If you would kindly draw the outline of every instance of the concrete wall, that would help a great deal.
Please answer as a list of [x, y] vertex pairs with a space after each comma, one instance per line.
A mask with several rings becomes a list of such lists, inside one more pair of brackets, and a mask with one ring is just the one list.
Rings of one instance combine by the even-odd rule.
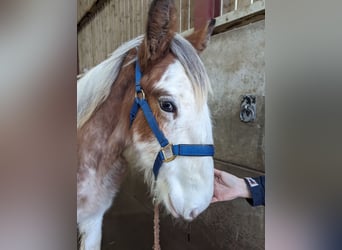
[[[213, 95], [209, 101], [214, 121], [214, 127], [215, 143], [217, 150], [215, 159], [251, 168], [260, 171], [264, 171], [264, 101], [265, 85], [264, 36], [264, 21], [260, 21], [229, 32], [218, 34], [213, 37], [209, 47], [203, 52], [202, 57], [213, 86]], [[252, 94], [257, 96], [257, 120], [252, 123], [242, 123], [239, 118], [241, 98], [245, 94]]]
[[[213, 95], [209, 101], [213, 116], [215, 145], [216, 145], [215, 167], [228, 171], [239, 176], [256, 176], [264, 173], [264, 96], [265, 92], [264, 27], [264, 20], [237, 29], [213, 36], [210, 46], [201, 56], [208, 71], [213, 87]], [[264, 207], [252, 208], [243, 198], [229, 202], [220, 203], [212, 205], [192, 223], [184, 223], [173, 220], [170, 216], [161, 216], [161, 250], [221, 250], [253, 250], [264, 249]], [[132, 172], [125, 182], [112, 208], [105, 216], [104, 223], [103, 249], [119, 249], [123, 250], [138, 249], [151, 250], [153, 242], [153, 211], [146, 187], [142, 182], [142, 176]], [[252, 123], [242, 123], [239, 118], [240, 104], [240, 97], [244, 94], [253, 94], [257, 96], [257, 120]]]

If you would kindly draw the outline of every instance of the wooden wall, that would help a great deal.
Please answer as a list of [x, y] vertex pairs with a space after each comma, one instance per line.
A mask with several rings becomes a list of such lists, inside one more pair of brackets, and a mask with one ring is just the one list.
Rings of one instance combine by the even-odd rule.
[[[148, 6], [151, 0], [129, 1], [115, 0], [111, 0], [93, 17], [91, 21], [86, 24], [78, 33], [78, 42], [79, 62], [80, 72], [81, 72], [94, 66], [102, 61], [121, 44], [143, 33], [147, 15]], [[133, 4], [134, 2], [139, 4]]]
[[[79, 72], [81, 73], [101, 62], [121, 44], [145, 32], [147, 14], [151, 0], [78, 0], [78, 38]], [[178, 32], [184, 32], [194, 27], [195, 8], [196, 0], [175, 0], [176, 6], [178, 10], [179, 20], [179, 27]], [[217, 15], [222, 15], [226, 13], [235, 11], [235, 5], [238, 10], [245, 8], [250, 5], [251, 0], [204, 0], [220, 6], [218, 7], [223, 9]]]
[[[121, 44], [139, 35], [144, 33], [146, 24], [147, 14], [151, 0], [109, 0], [105, 5], [91, 20], [78, 31], [79, 68], [81, 72], [94, 66], [102, 61]], [[190, 18], [193, 14], [192, 7], [195, 0], [177, 0], [176, 4], [180, 21], [179, 26], [179, 32], [187, 30], [193, 26], [193, 22]], [[91, 8], [90, 3], [96, 0], [79, 0], [78, 22], [82, 21], [81, 14], [86, 15], [87, 11]]]

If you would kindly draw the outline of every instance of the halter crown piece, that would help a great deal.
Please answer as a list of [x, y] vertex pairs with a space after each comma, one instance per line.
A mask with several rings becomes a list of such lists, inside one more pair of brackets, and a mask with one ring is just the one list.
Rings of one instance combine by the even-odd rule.
[[138, 58], [135, 64], [135, 72], [136, 90], [134, 102], [130, 114], [130, 124], [131, 126], [138, 112], [139, 108], [141, 108], [146, 119], [151, 129], [158, 141], [161, 147], [161, 149], [158, 153], [153, 166], [153, 172], [156, 180], [163, 162], [169, 162], [173, 160], [178, 156], [214, 156], [214, 146], [211, 144], [184, 144], [174, 145], [170, 143], [165, 137], [163, 133], [159, 128], [158, 124], [145, 97], [145, 94], [143, 90], [140, 85], [141, 78], [142, 76], [140, 68]]

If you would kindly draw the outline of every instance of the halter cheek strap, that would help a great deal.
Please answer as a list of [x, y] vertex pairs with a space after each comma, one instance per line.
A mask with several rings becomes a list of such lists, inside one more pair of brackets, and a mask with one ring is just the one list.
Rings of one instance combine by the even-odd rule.
[[156, 180], [158, 175], [159, 170], [164, 162], [169, 162], [173, 160], [178, 156], [214, 156], [214, 146], [205, 144], [184, 144], [174, 145], [170, 143], [166, 138], [163, 133], [159, 128], [158, 124], [152, 112], [148, 103], [145, 98], [145, 94], [143, 90], [140, 85], [141, 77], [141, 72], [138, 59], [135, 64], [135, 68], [136, 92], [134, 102], [130, 114], [130, 126], [132, 124], [140, 108], [141, 108], [149, 126], [156, 137], [161, 147], [161, 149], [158, 153], [153, 166], [153, 172]]

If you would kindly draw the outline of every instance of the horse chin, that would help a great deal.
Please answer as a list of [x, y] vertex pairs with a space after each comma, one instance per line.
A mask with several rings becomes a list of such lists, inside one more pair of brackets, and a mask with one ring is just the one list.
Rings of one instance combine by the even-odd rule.
[[178, 218], [180, 217], [180, 214], [177, 212], [172, 203], [172, 201], [169, 195], [168, 198], [168, 204], [166, 204], [166, 207], [170, 213], [171, 213], [173, 217]]

